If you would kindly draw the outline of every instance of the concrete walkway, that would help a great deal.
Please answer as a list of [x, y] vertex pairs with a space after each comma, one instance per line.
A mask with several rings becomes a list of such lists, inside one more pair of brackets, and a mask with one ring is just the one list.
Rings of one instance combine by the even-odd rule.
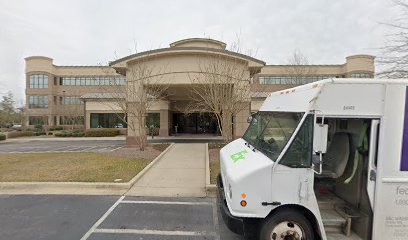
[[172, 197], [205, 197], [206, 195], [205, 189], [206, 181], [206, 144], [174, 144], [170, 150], [154, 165], [149, 170], [128, 192], [127, 195], [132, 196], [149, 196]]

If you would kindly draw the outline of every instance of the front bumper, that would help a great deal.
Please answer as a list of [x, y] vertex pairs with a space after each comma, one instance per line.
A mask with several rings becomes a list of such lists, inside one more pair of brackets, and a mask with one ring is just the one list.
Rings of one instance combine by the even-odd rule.
[[219, 205], [221, 214], [224, 221], [227, 226], [232, 232], [242, 235], [244, 234], [244, 220], [241, 218], [233, 216], [230, 212], [227, 205], [225, 197], [222, 179], [221, 175], [218, 175], [217, 179], [218, 205]]

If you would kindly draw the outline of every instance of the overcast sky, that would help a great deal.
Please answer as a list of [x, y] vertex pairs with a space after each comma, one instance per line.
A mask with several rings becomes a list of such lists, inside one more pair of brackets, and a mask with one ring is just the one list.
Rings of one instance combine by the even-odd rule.
[[152, 49], [168, 47], [169, 43], [185, 38], [198, 37], [209, 37], [229, 43], [235, 42], [239, 36], [241, 48], [256, 53], [255, 57], [264, 61], [268, 64], [285, 64], [295, 49], [299, 50], [315, 64], [330, 64], [343, 63], [347, 55], [364, 53], [378, 55], [379, 47], [383, 46], [387, 28], [379, 23], [392, 21], [398, 12], [391, 0], [265, 0], [261, 1], [249, 0], [206, 0], [173, 0], [169, 1], [147, 0], [68, 0], [64, 1], [60, 0], [0, 0], [0, 96], [11, 89], [20, 103], [24, 98], [24, 58], [33, 55], [41, 55], [53, 58], [56, 65], [95, 65], [128, 55], [137, 47], [138, 52]]

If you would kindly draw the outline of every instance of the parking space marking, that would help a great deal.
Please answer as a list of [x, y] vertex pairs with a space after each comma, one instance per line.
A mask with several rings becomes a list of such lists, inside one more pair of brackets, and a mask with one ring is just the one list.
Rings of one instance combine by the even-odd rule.
[[11, 151], [4, 150], [0, 150], [1, 153], [60, 153], [81, 152], [111, 152], [115, 151], [124, 147], [123, 145], [93, 146], [74, 146], [70, 145], [70, 146], [59, 147], [53, 148], [55, 147], [49, 146], [23, 147], [15, 149]]
[[124, 200], [120, 202], [122, 203], [131, 204], [155, 204], [172, 205], [212, 205], [212, 203], [210, 202], [180, 202], [162, 201], [142, 201], [128, 200]]
[[95, 229], [94, 233], [118, 233], [135, 234], [156, 235], [164, 235], [171, 236], [169, 235], [178, 236], [215, 236], [215, 232], [205, 232], [185, 231], [164, 231], [160, 230], [134, 229]]
[[124, 195], [120, 197], [105, 213], [88, 231], [80, 240], [85, 240], [89, 238], [89, 237], [96, 229], [109, 215], [120, 203], [125, 197]]
[[216, 234], [216, 240], [218, 240], [220, 239], [219, 228], [218, 211], [217, 213], [217, 209], [218, 210], [217, 200], [216, 198], [212, 199], [212, 203], [213, 217], [213, 221], [214, 227]]
[[[219, 224], [217, 212], [217, 203], [215, 200], [208, 202], [181, 201], [159, 201], [137, 200], [124, 200], [125, 194], [118, 199], [90, 229], [85, 234], [80, 240], [87, 240], [93, 233], [118, 234], [132, 234], [151, 235], [174, 236], [210, 236], [215, 237], [216, 240], [220, 240], [219, 229], [218, 224]], [[177, 231], [161, 230], [139, 229], [118, 229], [102, 228], [98, 228], [117, 207], [120, 204], [148, 204], [171, 205], [191, 205], [212, 206], [212, 210], [214, 229], [216, 231]]]
[[123, 148], [123, 146], [118, 146], [120, 147], [116, 147], [110, 150], [112, 152], [117, 150]]

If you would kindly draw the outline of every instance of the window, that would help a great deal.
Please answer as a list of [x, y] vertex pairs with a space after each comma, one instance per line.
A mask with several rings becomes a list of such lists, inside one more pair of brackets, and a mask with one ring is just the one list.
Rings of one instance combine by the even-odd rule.
[[351, 78], [372, 78], [371, 75], [372, 74], [366, 73], [352, 73], [351, 76]]
[[28, 121], [29, 119], [29, 125], [48, 125], [48, 119], [47, 117], [39, 116], [29, 116]]
[[83, 101], [79, 98], [81, 97], [75, 96], [66, 96], [62, 98], [62, 104], [67, 105], [82, 105], [83, 103]]
[[91, 113], [90, 116], [90, 127], [93, 128], [127, 128], [127, 127], [126, 123], [122, 121], [124, 114], [108, 113]]
[[84, 116], [60, 116], [60, 125], [83, 125], [84, 123]]
[[293, 132], [298, 125], [304, 113], [282, 112], [259, 112], [255, 114], [251, 123], [243, 137], [243, 139], [274, 161], [275, 161], [289, 140]]
[[153, 127], [154, 128], [160, 128], [160, 113], [148, 113], [148, 115], [146, 119], [146, 127], [149, 128]]
[[29, 88], [48, 88], [48, 76], [43, 74], [34, 74], [29, 76]]
[[72, 86], [79, 86], [110, 85], [125, 85], [126, 83], [126, 78], [123, 76], [114, 76], [102, 77], [98, 76], [92, 77], [86, 76], [88, 77], [81, 77], [77, 76], [79, 77], [61, 77], [61, 82], [60, 80], [61, 85]]
[[317, 75], [315, 76], [260, 76], [259, 79], [260, 84], [264, 84], [285, 85], [299, 85], [306, 84], [325, 79], [330, 78], [335, 78], [338, 76], [330, 75]]
[[313, 124], [314, 120], [313, 115], [308, 115], [305, 120], [302, 126], [291, 145], [279, 163], [286, 166], [294, 168], [306, 168], [311, 167], [312, 161], [312, 154], [313, 132]]
[[29, 108], [48, 108], [48, 96], [29, 96]]

